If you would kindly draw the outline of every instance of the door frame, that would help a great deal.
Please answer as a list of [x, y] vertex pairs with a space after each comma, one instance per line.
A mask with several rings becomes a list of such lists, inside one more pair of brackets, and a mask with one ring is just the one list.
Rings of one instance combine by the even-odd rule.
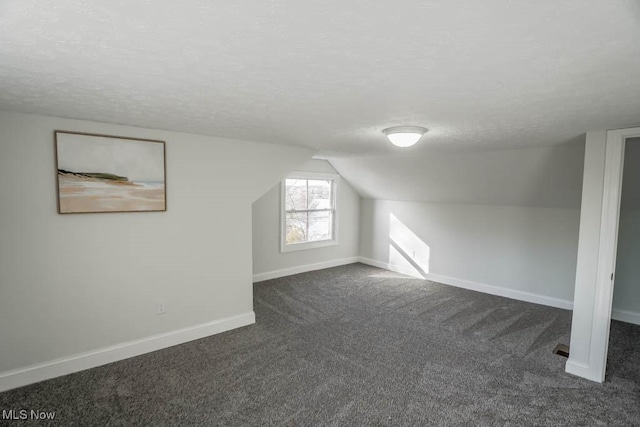
[[589, 364], [593, 374], [603, 382], [605, 378], [611, 320], [617, 251], [618, 232], [622, 187], [625, 144], [627, 138], [640, 137], [640, 127], [607, 131], [604, 173], [604, 181], [600, 230], [600, 240], [598, 249], [595, 298], [589, 359]]

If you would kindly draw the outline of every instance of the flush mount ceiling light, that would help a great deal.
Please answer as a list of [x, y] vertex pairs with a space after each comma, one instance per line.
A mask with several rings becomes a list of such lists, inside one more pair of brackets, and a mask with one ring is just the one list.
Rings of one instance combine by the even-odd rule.
[[415, 144], [422, 136], [422, 135], [428, 131], [426, 128], [417, 126], [397, 126], [393, 127], [387, 128], [382, 131], [387, 137], [391, 143], [399, 147], [409, 147]]

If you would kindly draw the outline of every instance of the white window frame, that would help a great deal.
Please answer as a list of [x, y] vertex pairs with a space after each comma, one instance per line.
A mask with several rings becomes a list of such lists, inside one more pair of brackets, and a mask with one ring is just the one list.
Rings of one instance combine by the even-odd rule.
[[[286, 177], [281, 183], [280, 212], [281, 225], [280, 226], [280, 233], [281, 241], [280, 248], [282, 253], [338, 245], [338, 237], [339, 233], [338, 226], [338, 196], [340, 180], [340, 175], [338, 174], [311, 172], [294, 172]], [[332, 180], [332, 238], [324, 240], [291, 244], [286, 245], [286, 212], [285, 203], [286, 179], [315, 180]]]

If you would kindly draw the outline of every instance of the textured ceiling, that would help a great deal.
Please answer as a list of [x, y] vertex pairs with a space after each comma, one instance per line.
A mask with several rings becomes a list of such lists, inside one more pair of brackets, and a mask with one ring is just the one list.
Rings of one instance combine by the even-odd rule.
[[591, 129], [614, 128], [640, 124], [640, 2], [612, 0], [515, 1], [509, 0], [397, 0], [393, 2], [382, 0], [161, 1], [5, 0], [0, 1], [0, 109], [285, 144], [311, 146], [330, 157], [388, 155], [397, 151], [386, 142], [380, 130], [391, 125], [422, 125], [431, 129], [420, 145], [405, 152], [417, 157], [434, 149], [471, 149], [525, 147], [563, 143]]

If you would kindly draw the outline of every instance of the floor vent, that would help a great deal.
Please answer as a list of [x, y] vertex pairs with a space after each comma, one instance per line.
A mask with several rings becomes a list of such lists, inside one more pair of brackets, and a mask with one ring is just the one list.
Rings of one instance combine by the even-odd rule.
[[564, 344], [557, 344], [552, 353], [568, 358], [569, 354], [569, 346], [568, 346]]

